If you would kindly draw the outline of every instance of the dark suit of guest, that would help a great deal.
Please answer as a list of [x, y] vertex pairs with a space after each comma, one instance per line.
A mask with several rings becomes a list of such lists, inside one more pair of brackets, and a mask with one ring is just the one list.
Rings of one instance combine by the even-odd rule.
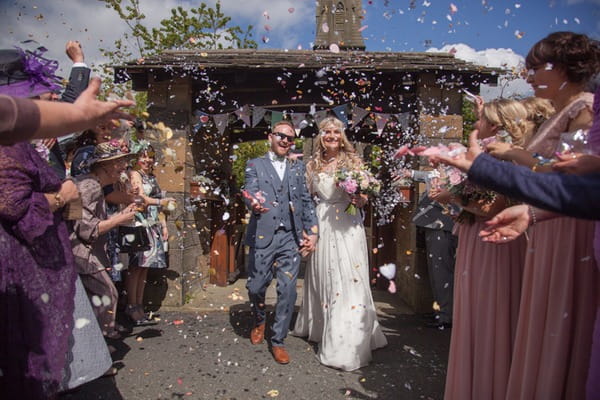
[[469, 172], [469, 179], [477, 184], [540, 208], [556, 212], [570, 217], [600, 220], [600, 173], [581, 176], [575, 175], [555, 173], [535, 173], [528, 168], [500, 161], [486, 154], [481, 154], [475, 160]]
[[[74, 103], [77, 98], [87, 87], [89, 83], [90, 73], [90, 68], [83, 65], [75, 64], [72, 68], [67, 86], [60, 99], [60, 101], [71, 103]], [[50, 150], [48, 162], [60, 179], [64, 179], [66, 175], [65, 157], [58, 141], [54, 145]]]
[[[452, 234], [454, 223], [447, 210], [443, 206], [429, 198], [427, 192], [422, 195], [412, 220], [415, 225], [424, 231], [426, 246], [426, 256], [430, 283], [434, 299], [440, 307], [436, 314], [437, 324], [450, 324], [452, 320], [454, 276], [454, 270], [457, 242], [457, 237]], [[423, 182], [429, 179], [427, 171], [413, 171], [413, 180]]]
[[[265, 323], [265, 296], [267, 288], [275, 275], [277, 280], [277, 302], [271, 342], [272, 346], [283, 346], [283, 342], [288, 332], [297, 295], [296, 284], [301, 258], [298, 250], [305, 231], [309, 236], [318, 234], [318, 223], [312, 198], [307, 189], [305, 179], [305, 169], [303, 161], [276, 160], [273, 153], [269, 152], [267, 156], [253, 159], [248, 161], [245, 172], [245, 183], [244, 188], [249, 194], [258, 198], [264, 197], [263, 207], [270, 209], [264, 213], [252, 213], [246, 232], [245, 242], [250, 248], [247, 287], [255, 316], [255, 326]], [[281, 180], [274, 166], [276, 162], [285, 163], [285, 172]], [[252, 210], [251, 201], [245, 199], [247, 206]]]

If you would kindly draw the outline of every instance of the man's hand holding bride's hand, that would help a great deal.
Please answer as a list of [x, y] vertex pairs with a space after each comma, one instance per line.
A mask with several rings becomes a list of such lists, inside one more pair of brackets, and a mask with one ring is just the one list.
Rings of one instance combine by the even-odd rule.
[[316, 249], [316, 245], [318, 236], [316, 235], [309, 235], [305, 232], [303, 232], [303, 240], [301, 241], [299, 251], [302, 257], [306, 257]]

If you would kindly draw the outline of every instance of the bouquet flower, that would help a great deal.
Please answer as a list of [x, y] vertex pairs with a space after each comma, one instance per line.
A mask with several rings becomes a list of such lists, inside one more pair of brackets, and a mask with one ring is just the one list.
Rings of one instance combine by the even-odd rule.
[[[336, 185], [346, 192], [350, 196], [361, 194], [371, 195], [375, 195], [379, 193], [381, 189], [381, 183], [369, 171], [364, 168], [353, 170], [342, 168], [336, 172], [335, 177]], [[358, 210], [354, 204], [350, 203], [345, 210], [345, 212], [351, 215], [356, 215]]]

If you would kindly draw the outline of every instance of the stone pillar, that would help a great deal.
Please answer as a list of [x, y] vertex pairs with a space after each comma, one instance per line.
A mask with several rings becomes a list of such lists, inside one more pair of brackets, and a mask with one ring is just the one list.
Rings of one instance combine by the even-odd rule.
[[150, 270], [145, 292], [145, 304], [155, 308], [162, 306], [180, 306], [185, 304], [189, 291], [189, 282], [194, 282], [199, 275], [205, 261], [202, 257], [204, 253], [196, 229], [201, 224], [202, 218], [191, 206], [189, 199], [189, 178], [195, 173], [194, 160], [189, 139], [191, 115], [191, 84], [189, 78], [177, 78], [167, 81], [156, 82], [150, 77], [148, 92], [148, 98], [150, 121], [154, 124], [161, 122], [172, 131], [172, 136], [158, 130], [149, 130], [146, 135], [156, 150], [159, 164], [154, 170], [160, 187], [167, 192], [167, 196], [177, 199], [177, 209], [168, 215], [168, 226], [170, 235], [168, 256], [169, 268], [165, 270]]

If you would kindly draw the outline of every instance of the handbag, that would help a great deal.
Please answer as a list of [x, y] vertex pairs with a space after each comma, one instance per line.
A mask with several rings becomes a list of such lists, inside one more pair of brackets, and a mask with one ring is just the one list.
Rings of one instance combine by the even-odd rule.
[[151, 250], [151, 243], [145, 226], [141, 226], [119, 226], [118, 233], [118, 237], [119, 251], [122, 253], [129, 253]]

